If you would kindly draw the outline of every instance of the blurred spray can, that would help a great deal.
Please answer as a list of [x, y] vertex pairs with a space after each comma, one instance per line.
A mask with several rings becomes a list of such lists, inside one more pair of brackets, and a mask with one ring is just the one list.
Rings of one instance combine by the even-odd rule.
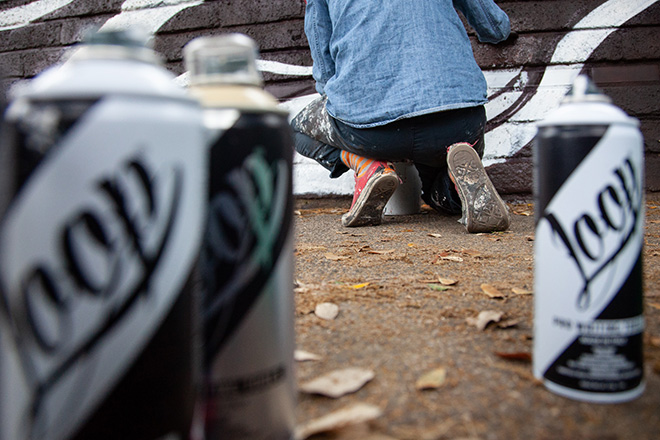
[[261, 89], [262, 79], [256, 67], [257, 46], [249, 37], [239, 34], [226, 34], [218, 36], [197, 38], [184, 48], [184, 57], [190, 76], [190, 92], [202, 102], [205, 123], [209, 135], [210, 159], [209, 214], [202, 258], [202, 276], [205, 288], [204, 305], [207, 439], [291, 439], [295, 421], [295, 387], [293, 365], [294, 334], [292, 224], [293, 203], [292, 184], [292, 138], [286, 112], [277, 108], [275, 99]]
[[626, 401], [638, 397], [644, 390], [642, 340], [644, 321], [642, 311], [642, 259], [644, 208], [644, 162], [643, 141], [638, 122], [613, 105], [586, 76], [580, 75], [561, 106], [540, 123], [534, 145], [534, 187], [536, 209], [534, 374], [553, 392], [573, 399], [605, 403]]
[[31, 439], [186, 439], [190, 435], [199, 384], [199, 344], [195, 342], [195, 273], [205, 222], [206, 149], [200, 105], [173, 83], [173, 76], [157, 64], [157, 55], [143, 44], [147, 37], [130, 31], [96, 32], [64, 65], [47, 69], [20, 91], [7, 108], [8, 133], [2, 145], [4, 161], [0, 164], [3, 186], [0, 192], [0, 433], [2, 440]]

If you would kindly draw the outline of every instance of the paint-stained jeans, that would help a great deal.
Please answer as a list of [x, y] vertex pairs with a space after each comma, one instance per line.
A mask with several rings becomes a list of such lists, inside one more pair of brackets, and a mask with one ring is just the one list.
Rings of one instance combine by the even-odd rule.
[[302, 155], [315, 160], [330, 171], [330, 177], [337, 178], [349, 169], [340, 160], [341, 149], [363, 156], [383, 161], [400, 162], [406, 161], [413, 162], [419, 174], [422, 184], [422, 199], [437, 211], [452, 215], [461, 213], [461, 203], [455, 188], [448, 175], [446, 158], [448, 146], [458, 142], [467, 142], [473, 145], [479, 156], [483, 157], [486, 119], [484, 106], [473, 107], [428, 114], [412, 118], [402, 119], [379, 127], [357, 129], [331, 117], [325, 109], [325, 98], [321, 97], [304, 108], [292, 121], [296, 151]]

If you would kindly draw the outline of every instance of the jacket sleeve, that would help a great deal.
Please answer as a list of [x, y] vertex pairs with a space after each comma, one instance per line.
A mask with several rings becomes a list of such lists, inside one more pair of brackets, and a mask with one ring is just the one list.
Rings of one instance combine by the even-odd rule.
[[326, 82], [335, 74], [335, 65], [330, 53], [330, 41], [332, 34], [332, 26], [328, 9], [327, 0], [307, 0], [304, 28], [308, 40], [313, 61], [313, 67], [312, 71], [316, 84], [316, 89], [322, 96], [324, 92]]
[[491, 43], [498, 43], [507, 39], [511, 31], [509, 18], [505, 12], [491, 0], [453, 0], [454, 7], [464, 15], [470, 25], [475, 29], [478, 38], [480, 42]]

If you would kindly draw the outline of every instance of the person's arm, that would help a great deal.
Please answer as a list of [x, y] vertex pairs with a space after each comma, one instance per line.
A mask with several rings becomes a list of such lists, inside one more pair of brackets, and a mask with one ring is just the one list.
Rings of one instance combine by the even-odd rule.
[[334, 75], [335, 71], [334, 62], [330, 54], [330, 41], [332, 33], [332, 26], [326, 0], [307, 0], [305, 16], [305, 32], [308, 40], [313, 61], [313, 67], [312, 71], [316, 84], [316, 91], [323, 95], [326, 82]]
[[453, 0], [454, 7], [464, 15], [470, 25], [475, 29], [478, 38], [480, 42], [489, 43], [498, 43], [506, 40], [509, 36], [511, 31], [509, 18], [505, 12], [495, 4], [494, 0]]

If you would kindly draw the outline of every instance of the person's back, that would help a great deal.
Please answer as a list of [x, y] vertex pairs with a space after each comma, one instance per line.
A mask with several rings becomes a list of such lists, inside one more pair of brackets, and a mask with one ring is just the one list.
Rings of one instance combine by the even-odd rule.
[[330, 115], [354, 127], [366, 127], [380, 125], [402, 118], [440, 111], [481, 105], [486, 102], [486, 82], [474, 58], [469, 38], [454, 5], [463, 10], [470, 24], [474, 26], [481, 41], [496, 42], [507, 38], [510, 29], [508, 17], [492, 3], [472, 0], [390, 0], [383, 2], [368, 0], [309, 0], [305, 24], [314, 62], [314, 75], [319, 93], [328, 97], [327, 109]]

